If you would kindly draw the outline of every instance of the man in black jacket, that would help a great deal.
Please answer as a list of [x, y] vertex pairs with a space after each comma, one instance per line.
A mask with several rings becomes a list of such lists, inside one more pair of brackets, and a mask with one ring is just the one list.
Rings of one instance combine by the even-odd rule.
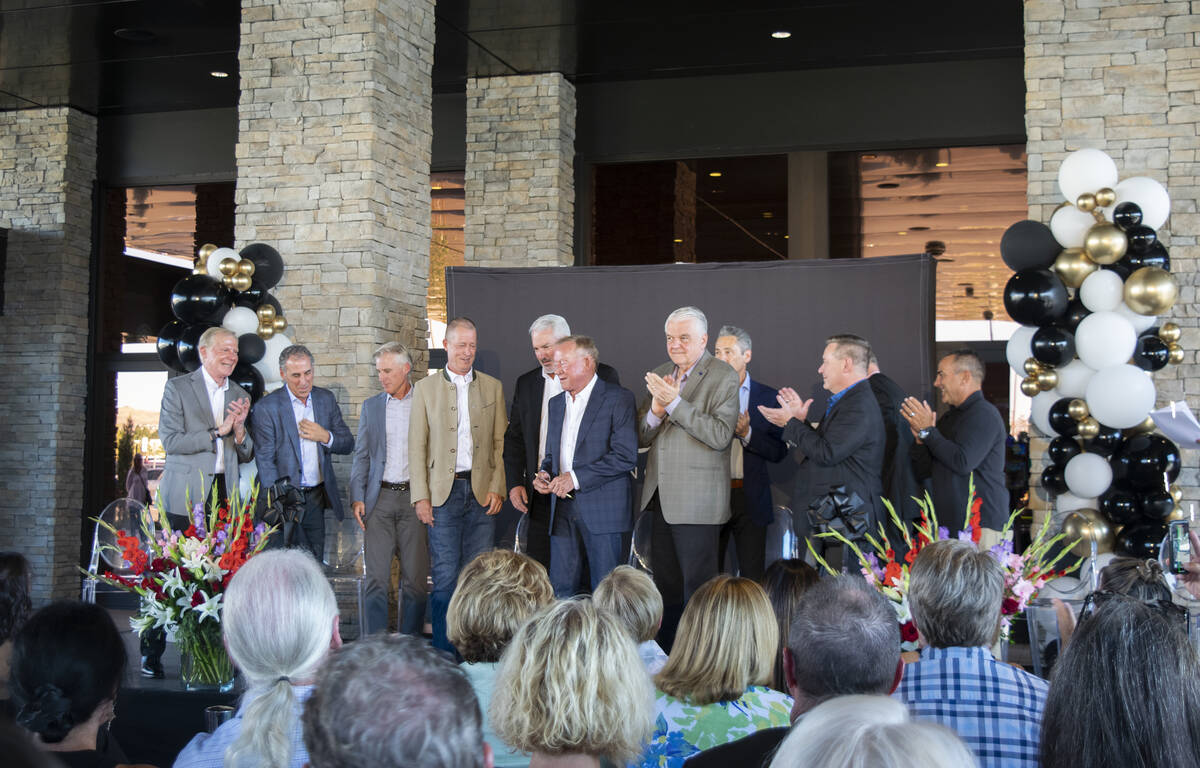
[[[868, 373], [868, 382], [879, 406], [885, 430], [885, 446], [882, 478], [883, 496], [890, 501], [903, 522], [910, 523], [918, 518], [919, 509], [914, 499], [924, 494], [914, 472], [910, 454], [915, 441], [907, 421], [901, 414], [901, 407], [906, 395], [905, 391], [893, 380], [881, 372], [876, 355], [873, 350], [869, 356]], [[903, 539], [889, 524], [886, 528], [890, 541], [901, 556], [905, 551]]]

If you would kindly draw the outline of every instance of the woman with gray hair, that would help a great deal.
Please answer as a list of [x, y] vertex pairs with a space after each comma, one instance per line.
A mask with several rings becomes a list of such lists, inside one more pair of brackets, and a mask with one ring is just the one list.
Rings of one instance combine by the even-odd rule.
[[244, 677], [248, 686], [236, 715], [211, 734], [198, 734], [177, 757], [174, 768], [301, 768], [309, 759], [302, 740], [300, 717], [304, 702], [312, 695], [314, 675], [332, 650], [341, 647], [336, 599], [320, 566], [308, 552], [296, 549], [266, 551], [250, 558], [233, 577], [224, 598], [222, 635], [232, 660]]

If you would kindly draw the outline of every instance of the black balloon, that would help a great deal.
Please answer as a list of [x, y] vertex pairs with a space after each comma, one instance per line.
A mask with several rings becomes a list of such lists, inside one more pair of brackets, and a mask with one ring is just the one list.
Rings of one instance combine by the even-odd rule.
[[1052, 464], [1065, 467], [1069, 460], [1082, 452], [1079, 442], [1075, 438], [1059, 436], [1053, 439], [1049, 444], [1047, 451], [1047, 456]]
[[1137, 494], [1127, 487], [1121, 484], [1115, 484], [1099, 498], [1099, 509], [1113, 524], [1124, 525], [1141, 521], [1139, 501]]
[[1009, 280], [1004, 291], [1004, 304], [1009, 316], [1018, 323], [1031, 326], [1040, 326], [1048, 324], [1063, 314], [1067, 307], [1068, 299], [1067, 289], [1059, 277], [1051, 271], [1044, 269], [1028, 269], [1016, 273]]
[[1127, 253], [1122, 260], [1128, 263], [1131, 271], [1147, 266], [1151, 266], [1170, 271], [1170, 260], [1169, 253], [1161, 241], [1156, 241], [1142, 253]]
[[240, 386], [250, 394], [251, 402], [257, 402], [264, 394], [264, 381], [262, 375], [253, 365], [240, 361], [235, 367], [230, 377], [231, 381]]
[[1143, 218], [1143, 214], [1140, 208], [1137, 204], [1130, 202], [1123, 202], [1114, 207], [1112, 218], [1114, 223], [1123, 230], [1141, 224]]
[[255, 333], [251, 332], [238, 336], [238, 345], [239, 363], [253, 364], [261, 360], [265, 353], [266, 349], [265, 341]]
[[1066, 309], [1063, 314], [1056, 319], [1055, 324], [1059, 327], [1067, 330], [1074, 334], [1081, 321], [1092, 312], [1087, 308], [1077, 296], [1069, 301]]
[[223, 283], [208, 276], [193, 274], [180, 280], [173, 288], [170, 298], [171, 308], [176, 317], [188, 324], [209, 323], [218, 324], [232, 305], [231, 293]]
[[1083, 440], [1083, 447], [1089, 452], [1105, 456], [1109, 456], [1120, 447], [1124, 439], [1123, 431], [1121, 429], [1101, 424], [1100, 429], [1096, 437]]
[[270, 304], [274, 309], [277, 316], [283, 316], [284, 314], [281, 303], [275, 297], [269, 293], [265, 293], [263, 297], [261, 303], [254, 308], [263, 304]]
[[252, 281], [251, 287], [244, 291], [237, 292], [234, 297], [234, 302], [236, 306], [246, 307], [251, 309], [255, 309], [263, 302], [268, 290], [269, 289], [256, 279]]
[[1064, 437], [1072, 437], [1078, 433], [1078, 424], [1075, 419], [1071, 417], [1068, 411], [1069, 404], [1075, 398], [1062, 398], [1054, 403], [1049, 410], [1048, 418], [1050, 425], [1055, 432]]
[[1169, 363], [1169, 345], [1156, 335], [1143, 334], [1137, 340], [1131, 362], [1143, 370], [1152, 371], [1160, 370]]
[[1115, 548], [1119, 554], [1142, 559], [1158, 559], [1161, 543], [1167, 532], [1167, 525], [1163, 523], [1151, 522], [1141, 522], [1128, 525], [1117, 535]]
[[1044, 488], [1056, 494], [1066, 493], [1069, 490], [1065, 480], [1063, 467], [1056, 465], [1049, 465], [1043, 471], [1041, 478], [1041, 483]]
[[1128, 250], [1135, 254], [1145, 253], [1157, 240], [1155, 230], [1149, 227], [1139, 225], [1128, 228], [1125, 233], [1128, 243]]
[[1121, 260], [1112, 264], [1102, 265], [1102, 269], [1110, 270], [1118, 274], [1122, 280], [1126, 280], [1134, 270], [1127, 258], [1123, 257]]
[[284, 267], [282, 258], [276, 249], [264, 243], [253, 243], [243, 248], [240, 252], [240, 256], [251, 261], [255, 264], [254, 280], [260, 283], [267, 289], [273, 288], [281, 279]]
[[184, 369], [189, 372], [197, 370], [201, 364], [198, 345], [200, 337], [213, 324], [203, 323], [189, 325], [182, 333], [176, 343], [177, 356]]
[[1034, 220], [1022, 220], [1009, 227], [1003, 235], [1000, 244], [1001, 257], [1006, 265], [1015, 272], [1031, 269], [1049, 268], [1055, 261], [1062, 248], [1046, 225]]
[[1140, 491], [1165, 488], [1178, 477], [1181, 466], [1181, 457], [1178, 448], [1169, 440], [1157, 434], [1143, 434], [1129, 437], [1110, 460], [1114, 474], [1114, 479], [1127, 482], [1134, 489]]
[[1160, 489], [1143, 492], [1140, 499], [1139, 508], [1142, 515], [1147, 519], [1160, 522], [1165, 521], [1175, 508], [1175, 502], [1169, 491]]
[[161, 329], [157, 337], [156, 348], [161, 362], [170, 369], [180, 372], [186, 372], [185, 368], [179, 359], [176, 347], [176, 343], [187, 326], [181, 320], [172, 320]]
[[1038, 361], [1050, 366], [1057, 367], [1065, 365], [1073, 360], [1075, 356], [1075, 342], [1073, 333], [1061, 327], [1050, 325], [1038, 329], [1034, 334], [1030, 343], [1033, 356]]

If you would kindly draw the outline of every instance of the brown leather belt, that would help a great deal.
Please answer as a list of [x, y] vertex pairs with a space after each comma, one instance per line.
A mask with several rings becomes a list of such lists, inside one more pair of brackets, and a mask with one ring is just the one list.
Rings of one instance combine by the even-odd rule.
[[395, 491], [409, 491], [409, 482], [393, 483], [385, 481], [381, 481], [380, 486], [381, 488]]
[[736, 489], [743, 487], [743, 479], [739, 478], [735, 479], [731, 479], [731, 488]]

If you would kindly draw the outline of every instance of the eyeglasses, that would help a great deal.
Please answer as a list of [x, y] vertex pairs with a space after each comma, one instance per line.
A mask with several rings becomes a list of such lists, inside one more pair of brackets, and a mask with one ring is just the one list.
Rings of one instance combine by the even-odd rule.
[[1141, 603], [1155, 610], [1168, 619], [1178, 621], [1185, 632], [1191, 635], [1191, 624], [1187, 609], [1169, 600], [1158, 599], [1150, 600], [1144, 600], [1128, 595], [1107, 590], [1099, 590], [1091, 593], [1085, 598], [1081, 611], [1081, 618], [1091, 615], [1108, 602], [1116, 600], [1135, 602]]

